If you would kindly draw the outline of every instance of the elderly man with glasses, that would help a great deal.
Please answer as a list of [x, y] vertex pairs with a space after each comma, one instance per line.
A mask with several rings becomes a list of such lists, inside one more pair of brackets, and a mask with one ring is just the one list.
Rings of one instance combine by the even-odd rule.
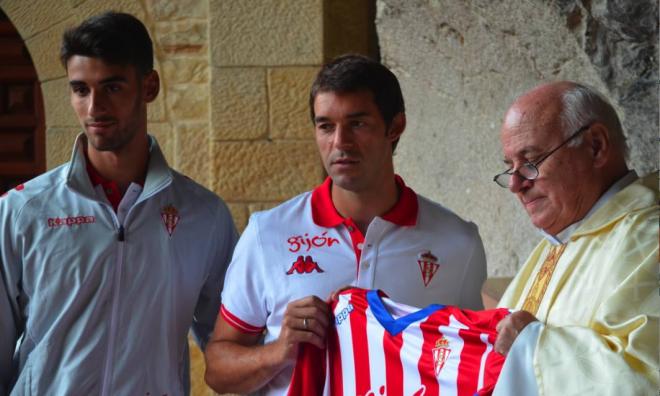
[[517, 98], [506, 114], [501, 133], [501, 141], [507, 170], [495, 176], [494, 181], [514, 194], [544, 238], [533, 251], [501, 299], [500, 304], [515, 311], [498, 325], [499, 335], [494, 349], [508, 356], [495, 394], [556, 395], [576, 394], [621, 395], [655, 394], [659, 390], [658, 334], [660, 307], [657, 282], [659, 206], [658, 172], [642, 178], [626, 167], [626, 141], [616, 112], [604, 97], [591, 88], [572, 82], [555, 82], [537, 87]]

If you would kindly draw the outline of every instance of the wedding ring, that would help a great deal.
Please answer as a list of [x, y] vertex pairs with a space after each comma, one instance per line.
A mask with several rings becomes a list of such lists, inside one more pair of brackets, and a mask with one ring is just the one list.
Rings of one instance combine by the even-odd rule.
[[308, 320], [307, 318], [303, 318], [303, 326], [305, 329], [306, 331], [308, 328]]

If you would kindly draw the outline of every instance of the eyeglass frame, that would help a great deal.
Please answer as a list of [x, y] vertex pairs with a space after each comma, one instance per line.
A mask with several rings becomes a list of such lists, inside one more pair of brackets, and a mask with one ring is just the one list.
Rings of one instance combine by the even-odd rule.
[[493, 181], [499, 186], [503, 188], [509, 188], [509, 182], [506, 186], [499, 183], [497, 179], [505, 175], [509, 175], [509, 179], [515, 175], [525, 180], [533, 181], [537, 179], [540, 173], [538, 168], [541, 164], [545, 160], [562, 147], [575, 138], [580, 134], [589, 129], [590, 129], [593, 124], [592, 122], [581, 127], [565, 140], [549, 152], [533, 163], [531, 162], [526, 162], [522, 165], [527, 167], [531, 166], [535, 171], [535, 176], [531, 177], [526, 177], [519, 172], [518, 170], [514, 170], [513, 167], [503, 172], [498, 174], [493, 177]]

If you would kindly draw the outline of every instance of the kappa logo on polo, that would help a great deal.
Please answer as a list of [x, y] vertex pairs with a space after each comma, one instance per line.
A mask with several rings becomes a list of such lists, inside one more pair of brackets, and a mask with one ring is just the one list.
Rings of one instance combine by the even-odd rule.
[[170, 204], [162, 208], [161, 217], [163, 221], [166, 230], [168, 234], [171, 238], [180, 219], [178, 211], [173, 205]]
[[292, 265], [286, 273], [287, 275], [291, 275], [295, 273], [300, 274], [307, 274], [311, 273], [315, 271], [319, 273], [323, 273], [324, 272], [317, 263], [313, 260], [311, 256], [307, 256], [303, 257], [302, 255], [297, 257], [296, 261]]
[[438, 258], [429, 251], [424, 251], [418, 255], [418, 259], [417, 262], [419, 266], [425, 287], [427, 287], [436, 273], [439, 267]]
[[56, 228], [61, 226], [65, 226], [70, 227], [75, 225], [79, 225], [95, 223], [95, 216], [70, 216], [68, 217], [55, 217], [47, 219], [47, 226], [50, 228]]

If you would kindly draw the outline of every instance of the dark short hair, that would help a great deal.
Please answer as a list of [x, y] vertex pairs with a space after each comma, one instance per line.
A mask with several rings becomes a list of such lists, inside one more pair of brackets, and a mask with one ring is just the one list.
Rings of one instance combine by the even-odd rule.
[[[326, 92], [349, 93], [363, 91], [367, 91], [372, 94], [375, 103], [388, 129], [397, 113], [405, 113], [404, 101], [399, 83], [395, 75], [386, 67], [380, 63], [363, 55], [347, 54], [338, 57], [323, 66], [317, 75], [311, 89], [309, 101], [311, 117], [313, 123], [315, 118], [314, 107], [315, 98], [319, 93]], [[393, 143], [394, 150], [398, 141]]]
[[135, 66], [138, 72], [146, 76], [153, 68], [153, 53], [152, 42], [145, 26], [140, 20], [129, 14], [110, 11], [89, 18], [82, 22], [79, 26], [68, 29], [63, 36], [60, 52], [60, 59], [65, 69], [69, 59], [76, 55], [98, 58], [109, 64]]

